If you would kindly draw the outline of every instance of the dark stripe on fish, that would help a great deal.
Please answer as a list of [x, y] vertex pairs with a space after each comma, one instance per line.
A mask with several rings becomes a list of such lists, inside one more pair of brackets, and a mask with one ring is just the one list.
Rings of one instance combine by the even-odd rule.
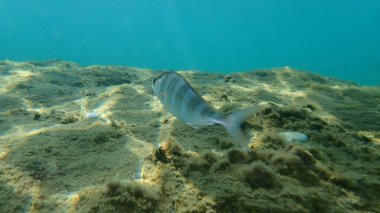
[[181, 87], [174, 96], [174, 99], [175, 97], [177, 103], [180, 103], [180, 100], [182, 100], [186, 94], [186, 92], [188, 89], [186, 85], [184, 84], [182, 85], [181, 86]]

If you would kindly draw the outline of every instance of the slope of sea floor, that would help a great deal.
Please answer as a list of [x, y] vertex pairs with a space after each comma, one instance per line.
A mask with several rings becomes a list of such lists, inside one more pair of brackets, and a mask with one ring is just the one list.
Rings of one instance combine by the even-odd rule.
[[[224, 75], [189, 71], [179, 71], [210, 104], [222, 113], [228, 113], [265, 102], [273, 103], [243, 123], [242, 127], [250, 143], [251, 152], [247, 153], [235, 145], [222, 125], [194, 129], [167, 113], [153, 93], [151, 83], [157, 72], [152, 70], [117, 66], [95, 66], [81, 67], [74, 63], [61, 61], [31, 62], [0, 61], [0, 212], [380, 212], [380, 87], [366, 87], [297, 70], [288, 67]], [[304, 133], [310, 138], [307, 142], [287, 141], [276, 134], [285, 131], [295, 131]]]

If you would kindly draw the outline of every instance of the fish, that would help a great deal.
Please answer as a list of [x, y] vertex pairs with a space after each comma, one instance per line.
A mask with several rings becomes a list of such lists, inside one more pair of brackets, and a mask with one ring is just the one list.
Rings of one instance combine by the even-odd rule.
[[166, 110], [185, 123], [196, 129], [207, 126], [216, 125], [223, 125], [234, 141], [244, 149], [248, 150], [249, 140], [244, 136], [241, 125], [244, 121], [251, 117], [261, 109], [261, 107], [251, 107], [224, 115], [219, 112], [206, 101], [191, 85], [188, 80], [178, 73], [174, 71], [167, 71], [159, 74], [153, 79], [152, 86], [154, 94], [160, 101]]

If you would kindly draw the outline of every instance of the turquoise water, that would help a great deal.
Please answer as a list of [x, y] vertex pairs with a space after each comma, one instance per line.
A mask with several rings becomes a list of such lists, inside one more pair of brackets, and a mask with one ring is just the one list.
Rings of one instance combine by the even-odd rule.
[[99, 64], [105, 65], [112, 64], [161, 69], [198, 69], [208, 71], [226, 72], [278, 67], [287, 65], [296, 68], [315, 72], [368, 85], [380, 85], [380, 0], [314, 0], [310, 1], [300, 0], [214, 0], [194, 0], [190, 1], [178, 0], [112, 0], [108, 1], [90, 0], [41, 0], [37, 1], [25, 0], [0, 0], [0, 60], [8, 59], [17, 61], [58, 59], [74, 61], [82, 65]]

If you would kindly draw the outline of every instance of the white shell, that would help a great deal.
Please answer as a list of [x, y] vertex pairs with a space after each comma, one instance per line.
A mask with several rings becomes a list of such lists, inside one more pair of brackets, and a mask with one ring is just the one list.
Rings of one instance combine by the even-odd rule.
[[303, 133], [299, 132], [281, 132], [277, 134], [286, 141], [289, 142], [294, 142], [292, 141], [300, 142], [304, 142], [308, 141], [308, 136]]
[[87, 113], [85, 116], [86, 118], [91, 119], [97, 118], [100, 116], [98, 114], [94, 113]]

